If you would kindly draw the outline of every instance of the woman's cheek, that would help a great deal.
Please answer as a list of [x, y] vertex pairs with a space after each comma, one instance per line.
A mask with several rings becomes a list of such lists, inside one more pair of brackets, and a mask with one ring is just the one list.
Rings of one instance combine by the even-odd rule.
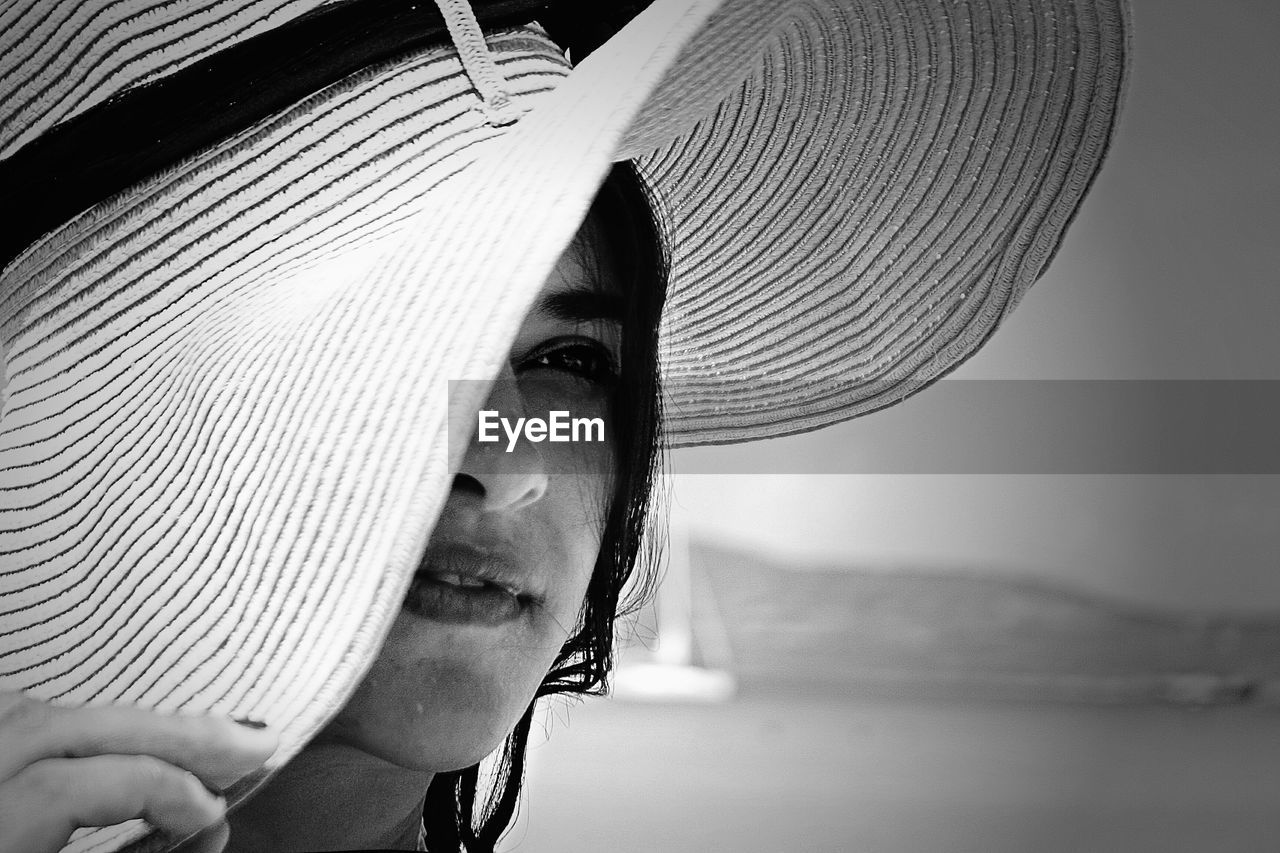
[[577, 629], [585, 604], [586, 594], [599, 557], [607, 511], [608, 495], [610, 484], [604, 477], [593, 476], [585, 478], [577, 478], [571, 493], [574, 499], [572, 508], [565, 507], [566, 517], [579, 519], [580, 523], [566, 532], [565, 545], [553, 571], [559, 575], [554, 612], [555, 621], [561, 630], [561, 642]]

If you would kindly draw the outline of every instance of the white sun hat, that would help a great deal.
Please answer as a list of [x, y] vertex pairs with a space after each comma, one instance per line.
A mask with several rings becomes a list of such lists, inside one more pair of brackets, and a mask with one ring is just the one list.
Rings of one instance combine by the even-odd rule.
[[[670, 444], [740, 441], [812, 429], [890, 405], [948, 372], [976, 350], [1046, 268], [1099, 168], [1115, 126], [1127, 56], [1127, 12], [1121, 0], [657, 0], [573, 68], [536, 20], [556, 21], [555, 3], [361, 0], [15, 0], [0, 12], [0, 187], [12, 214], [0, 284], [3, 409], [0, 415], [0, 686], [69, 705], [114, 703], [261, 718], [282, 734], [281, 765], [340, 708], [378, 651], [445, 500], [461, 447], [449, 452], [449, 379], [483, 380], [454, 385], [453, 412], [472, 413], [502, 364], [527, 308], [578, 227], [612, 161], [636, 157], [655, 188], [672, 251], [672, 279], [661, 339]], [[145, 824], [80, 832], [74, 850], [112, 850], [144, 836]], [[273, 82], [257, 86], [234, 73], [266, 56]], [[217, 103], [219, 134], [202, 139], [198, 114]], [[405, 14], [422, 15], [421, 32], [404, 31]]]

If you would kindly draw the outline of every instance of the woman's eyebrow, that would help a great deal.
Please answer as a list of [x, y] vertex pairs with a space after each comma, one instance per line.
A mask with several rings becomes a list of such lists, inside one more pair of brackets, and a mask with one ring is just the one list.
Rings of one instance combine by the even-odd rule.
[[581, 288], [548, 294], [538, 304], [537, 311], [555, 319], [566, 322], [588, 322], [602, 320], [621, 323], [623, 319], [623, 305], [621, 297], [615, 293], [585, 288]]

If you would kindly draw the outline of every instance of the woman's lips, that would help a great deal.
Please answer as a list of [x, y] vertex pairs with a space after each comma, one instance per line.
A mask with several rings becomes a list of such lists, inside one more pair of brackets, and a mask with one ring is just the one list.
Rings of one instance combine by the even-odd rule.
[[506, 589], [490, 585], [464, 586], [437, 579], [430, 574], [419, 572], [413, 578], [403, 608], [425, 618], [451, 623], [499, 624], [516, 618], [521, 614], [522, 606], [519, 598]]
[[431, 547], [412, 581], [404, 603], [405, 609], [422, 617], [453, 623], [497, 624], [517, 618], [534, 599], [525, 590], [526, 584], [519, 578], [519, 574], [511, 560], [458, 546]]

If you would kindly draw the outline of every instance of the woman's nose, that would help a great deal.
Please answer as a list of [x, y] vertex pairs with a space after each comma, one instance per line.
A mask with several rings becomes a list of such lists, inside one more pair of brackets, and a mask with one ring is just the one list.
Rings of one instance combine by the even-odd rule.
[[[466, 483], [466, 487], [477, 492], [484, 511], [516, 510], [534, 504], [545, 495], [549, 484], [546, 461], [536, 444], [522, 437], [513, 441], [500, 429], [500, 441], [481, 442], [478, 435], [472, 438], [455, 484]], [[498, 416], [513, 425], [526, 416], [525, 404], [513, 373], [508, 367], [497, 378], [484, 407], [485, 411], [496, 411]]]

